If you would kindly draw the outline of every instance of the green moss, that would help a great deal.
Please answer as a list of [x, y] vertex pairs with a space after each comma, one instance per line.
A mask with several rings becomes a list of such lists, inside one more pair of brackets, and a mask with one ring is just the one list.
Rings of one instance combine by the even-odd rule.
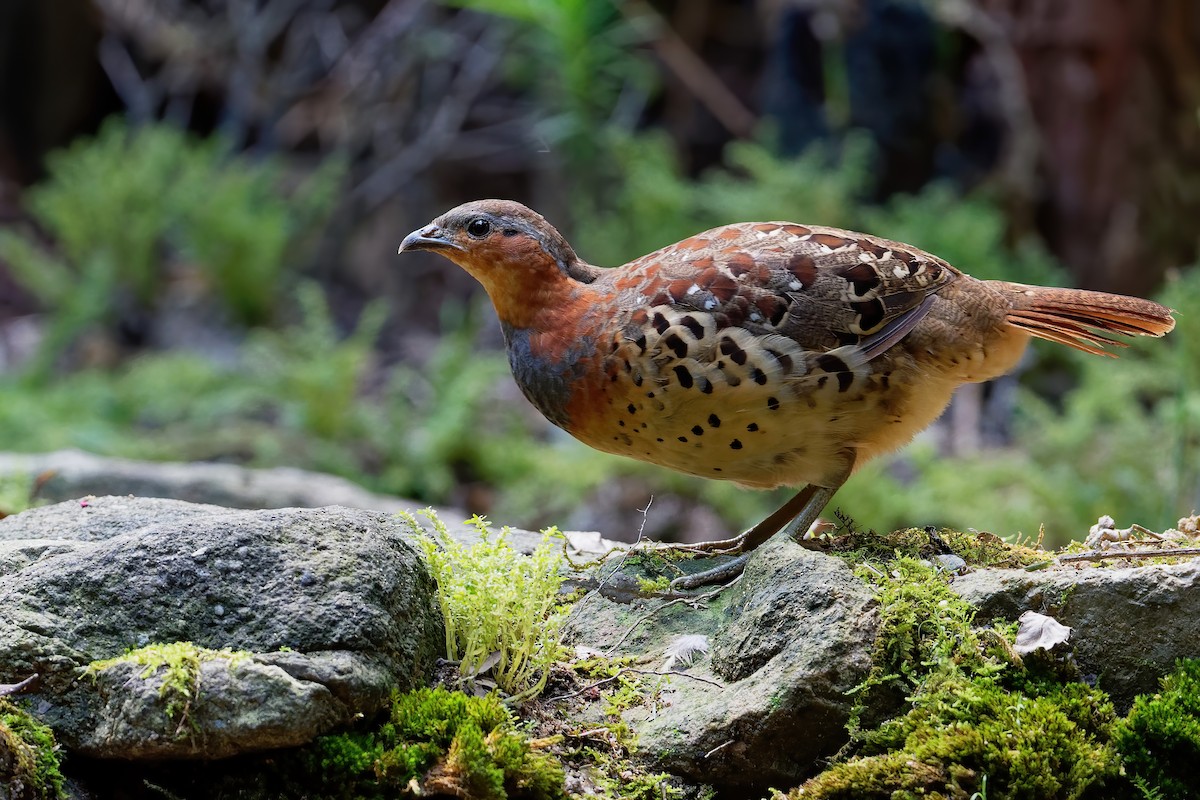
[[145, 667], [139, 676], [143, 680], [160, 679], [159, 697], [164, 701], [166, 714], [169, 719], [178, 723], [178, 731], [183, 732], [190, 721], [191, 709], [200, 691], [200, 669], [203, 662], [220, 660], [226, 662], [230, 669], [251, 658], [249, 653], [227, 649], [214, 650], [197, 646], [190, 642], [176, 642], [164, 644], [155, 644], [132, 650], [120, 657], [94, 661], [84, 668], [83, 674], [94, 679], [102, 672], [120, 664], [133, 664]]
[[[951, 590], [945, 574], [910, 558], [900, 558], [888, 564], [860, 566], [860, 573], [878, 586], [881, 622], [872, 671], [859, 689], [860, 703], [853, 732], [858, 754], [834, 765], [792, 793], [794, 797], [832, 799], [836, 798], [985, 797], [994, 800], [1025, 798], [1075, 798], [1117, 776], [1120, 762], [1110, 737], [1115, 712], [1103, 693], [1071, 680], [1071, 670], [1046, 657], [1022, 661], [1011, 649], [1013, 626], [976, 629], [973, 608]], [[881, 700], [886, 692], [907, 698], [906, 711], [868, 730], [858, 728], [867, 699]]]
[[1200, 758], [1200, 659], [1179, 661], [1174, 672], [1163, 679], [1161, 692], [1152, 696], [1143, 695], [1136, 698], [1129, 715], [1116, 726], [1114, 740], [1125, 761], [1126, 770], [1147, 795], [1167, 800], [1195, 797], [1196, 764]]
[[51, 730], [25, 711], [7, 700], [0, 698], [0, 794], [6, 797], [34, 800], [47, 800], [65, 797], [64, 784], [57, 747]]
[[476, 517], [469, 522], [479, 531], [479, 541], [469, 547], [455, 540], [431, 510], [424, 513], [434, 523], [435, 536], [428, 536], [411, 515], [401, 515], [421, 536], [421, 541], [437, 586], [437, 598], [445, 621], [447, 658], [460, 663], [460, 673], [466, 680], [488, 670], [500, 688], [517, 700], [527, 699], [541, 693], [552, 665], [564, 655], [560, 634], [569, 609], [559, 596], [565, 563], [561, 546], [561, 535], [553, 528], [546, 530], [538, 547], [528, 557], [514, 549], [507, 540], [508, 528], [495, 532], [484, 518]]
[[437, 687], [394, 696], [389, 721], [373, 730], [320, 737], [309, 750], [304, 768], [314, 776], [316, 797], [377, 798], [438, 793], [484, 800], [512, 797], [545, 799], [565, 797], [563, 769], [552, 755], [538, 751], [547, 742], [532, 742], [517, 730], [509, 710], [495, 694], [479, 698]]
[[832, 539], [832, 553], [854, 563], [892, 560], [899, 557], [915, 559], [931, 559], [942, 552], [950, 552], [963, 558], [971, 567], [1022, 568], [1046, 561], [1051, 557], [1045, 550], [1022, 543], [1012, 543], [987, 532], [964, 532], [951, 529], [913, 528], [901, 529], [888, 534], [879, 534], [873, 531], [861, 531], [844, 519]]

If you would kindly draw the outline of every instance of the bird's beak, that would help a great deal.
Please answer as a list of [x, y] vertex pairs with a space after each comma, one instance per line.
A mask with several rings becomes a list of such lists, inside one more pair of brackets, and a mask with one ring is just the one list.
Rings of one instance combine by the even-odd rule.
[[450, 240], [443, 229], [436, 225], [431, 224], [411, 233], [404, 238], [399, 248], [398, 253], [423, 250], [435, 251], [445, 249], [451, 249], [464, 250], [462, 246]]

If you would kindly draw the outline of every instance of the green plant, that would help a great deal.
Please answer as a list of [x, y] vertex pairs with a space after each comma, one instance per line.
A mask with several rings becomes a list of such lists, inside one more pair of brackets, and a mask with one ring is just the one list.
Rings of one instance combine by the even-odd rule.
[[175, 642], [163, 644], [154, 644], [132, 650], [121, 656], [90, 662], [83, 670], [83, 675], [95, 680], [105, 671], [122, 664], [131, 664], [145, 667], [138, 677], [143, 681], [154, 679], [160, 682], [158, 693], [164, 704], [167, 718], [177, 722], [177, 733], [182, 733], [190, 722], [193, 706], [201, 691], [200, 675], [202, 662], [224, 661], [230, 670], [250, 659], [250, 654], [225, 648], [218, 650], [200, 647], [190, 642]]
[[366, 798], [442, 794], [488, 800], [515, 797], [545, 799], [564, 797], [563, 772], [555, 757], [539, 751], [547, 742], [533, 742], [516, 730], [509, 710], [494, 694], [476, 698], [440, 687], [393, 695], [389, 721], [376, 729], [319, 737], [309, 750], [306, 767], [314, 774], [317, 786], [326, 787], [318, 796]]
[[222, 140], [198, 141], [167, 125], [130, 129], [120, 118], [113, 118], [91, 139], [83, 139], [48, 159], [49, 178], [28, 192], [27, 207], [32, 217], [54, 243], [53, 251], [42, 246], [34, 235], [0, 230], [0, 252], [17, 280], [41, 301], [50, 316], [46, 336], [31, 373], [43, 378], [60, 353], [86, 331], [112, 327], [123, 314], [152, 312], [180, 272], [196, 271], [234, 321], [249, 325], [265, 322], [275, 314], [290, 246], [327, 214], [343, 167], [332, 160], [290, 191], [283, 191], [286, 176], [278, 163], [236, 156]]
[[374, 345], [386, 315], [386, 308], [380, 301], [368, 305], [361, 314], [353, 332], [343, 338], [332, 320], [327, 300], [316, 283], [304, 282], [297, 289], [299, 316], [297, 323], [282, 330], [261, 330], [252, 335], [243, 354], [244, 361], [261, 386], [264, 397], [276, 402], [285, 427], [305, 432], [325, 440], [353, 440], [368, 438], [360, 397], [361, 388], [374, 365]]
[[27, 473], [14, 473], [0, 476], [0, 517], [18, 513], [38, 504], [34, 496], [37, 489], [37, 482], [33, 476]]
[[927, 796], [966, 797], [973, 793], [1001, 800], [1021, 798], [1075, 798], [1117, 776], [1120, 762], [1110, 740], [1114, 711], [1104, 694], [1057, 673], [1053, 665], [1023, 665], [1011, 650], [1012, 628], [975, 629], [973, 608], [949, 589], [947, 577], [928, 566], [907, 557], [860, 568], [860, 574], [878, 585], [881, 617], [874, 667], [857, 692], [898, 691], [907, 695], [907, 711], [870, 728], [853, 732], [861, 747], [859, 754], [835, 764], [788, 796], [799, 798], [880, 798]]
[[565, 156], [566, 165], [599, 191], [601, 182], [608, 177], [601, 166], [607, 153], [602, 130], [621, 122], [613, 116], [623, 92], [648, 93], [653, 75], [647, 62], [630, 46], [645, 38], [642, 27], [623, 18], [619, 4], [604, 0], [449, 0], [445, 4], [498, 15], [518, 27], [520, 35], [514, 35], [506, 67], [512, 83], [532, 89], [545, 113], [538, 126], [541, 137]]
[[27, 712], [4, 698], [0, 698], [0, 789], [4, 790], [4, 796], [32, 800], [53, 800], [66, 797], [58, 750], [52, 731]]
[[[479, 541], [465, 546], [449, 536], [444, 525], [431, 510], [424, 513], [434, 526], [434, 535], [421, 535], [421, 542], [437, 584], [437, 597], [445, 620], [447, 657], [460, 662], [460, 675], [469, 679], [489, 669], [498, 686], [510, 695], [514, 702], [535, 696], [544, 688], [551, 666], [565, 654], [559, 638], [569, 610], [558, 596], [564, 563], [557, 529], [547, 529], [540, 544], [529, 557], [518, 552], [507, 542], [508, 528], [495, 532], [485, 519], [476, 516], [468, 522], [478, 530]], [[415, 531], [422, 531], [417, 521], [410, 515], [403, 515]]]
[[1200, 658], [1178, 661], [1174, 672], [1162, 679], [1162, 690], [1153, 696], [1143, 695], [1136, 698], [1128, 716], [1116, 725], [1114, 741], [1123, 758], [1127, 772], [1144, 796], [1172, 800], [1194, 797], [1196, 786], [1196, 763], [1200, 756]]

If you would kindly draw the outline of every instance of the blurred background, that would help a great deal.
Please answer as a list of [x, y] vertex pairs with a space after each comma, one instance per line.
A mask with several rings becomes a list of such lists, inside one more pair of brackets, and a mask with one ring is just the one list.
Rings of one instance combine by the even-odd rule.
[[401, 237], [452, 205], [486, 196], [518, 199], [542, 211], [591, 263], [614, 265], [718, 223], [779, 218], [869, 231], [935, 252], [977, 277], [1056, 283], [1154, 297], [1180, 311], [1173, 336], [1132, 346], [1118, 363], [1038, 344], [1015, 377], [962, 391], [943, 421], [901, 454], [863, 469], [830, 504], [863, 529], [936, 524], [1036, 537], [1043, 525], [1049, 545], [1081, 537], [1101, 513], [1161, 530], [1200, 505], [1200, 8], [1191, 0], [473, 0], [3, 0], [0, 4], [0, 449], [31, 452], [68, 447], [137, 458], [306, 467], [345, 476], [374, 490], [488, 514], [500, 524], [598, 529], [609, 537], [714, 538], [748, 526], [790, 493], [756, 494], [595, 453], [551, 428], [512, 385], [491, 307], [467, 274], [428, 254], [395, 256]]

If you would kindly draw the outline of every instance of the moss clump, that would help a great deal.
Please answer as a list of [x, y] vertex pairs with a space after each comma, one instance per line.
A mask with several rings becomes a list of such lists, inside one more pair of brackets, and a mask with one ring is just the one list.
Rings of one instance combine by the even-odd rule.
[[1128, 717], [1117, 724], [1114, 736], [1115, 743], [1124, 758], [1127, 773], [1146, 795], [1164, 800], [1182, 800], [1195, 797], [1197, 774], [1196, 766], [1200, 759], [1200, 660], [1189, 659], [1178, 662], [1175, 671], [1162, 680], [1162, 691], [1152, 696], [1143, 695], [1136, 698]]
[[941, 553], [953, 553], [974, 567], [1022, 568], [1048, 561], [1051, 555], [1042, 549], [1022, 543], [1011, 543], [993, 534], [982, 532], [964, 532], [946, 528], [909, 528], [882, 535], [872, 531], [860, 531], [847, 520], [842, 517], [839, 527], [831, 538], [831, 553], [854, 563], [889, 561], [898, 557], [917, 559], [931, 559]]
[[[485, 519], [477, 516], [469, 521], [479, 532], [479, 541], [467, 547], [449, 536], [444, 524], [429, 510], [425, 515], [434, 523], [435, 536], [422, 535], [421, 541], [437, 584], [437, 596], [445, 622], [447, 658], [460, 662], [460, 674], [468, 679], [488, 670], [498, 686], [516, 701], [536, 696], [544, 688], [551, 666], [565, 654], [559, 636], [569, 610], [559, 597], [565, 563], [557, 529], [547, 529], [539, 546], [528, 556], [516, 551], [507, 541], [508, 528], [495, 533]], [[401, 515], [418, 531], [422, 530], [412, 515]]]
[[325, 788], [319, 797], [379, 799], [386, 797], [441, 794], [487, 800], [515, 797], [543, 800], [565, 797], [563, 769], [554, 757], [536, 750], [546, 742], [532, 742], [514, 728], [513, 716], [497, 696], [473, 697], [438, 687], [394, 695], [389, 721], [370, 732], [354, 732], [320, 737], [310, 749], [306, 768]]
[[64, 797], [64, 788], [57, 748], [51, 730], [22, 709], [0, 697], [0, 795], [18, 800], [47, 800]]
[[120, 664], [133, 664], [145, 667], [139, 676], [144, 681], [156, 676], [161, 682], [158, 696], [164, 701], [167, 718], [178, 722], [177, 733], [183, 732], [191, 720], [192, 708], [201, 691], [200, 672], [202, 662], [224, 660], [230, 669], [251, 658], [249, 653], [227, 649], [214, 650], [197, 646], [190, 642], [175, 642], [164, 644], [155, 644], [132, 650], [116, 658], [94, 661], [84, 668], [83, 674], [95, 680], [100, 673]]
[[922, 796], [965, 799], [975, 796], [998, 800], [1022, 798], [1076, 798], [1119, 773], [1119, 759], [1109, 739], [1115, 713], [1104, 694], [1069, 679], [1069, 669], [1061, 669], [1047, 658], [1023, 664], [1011, 649], [1012, 627], [974, 628], [974, 609], [950, 590], [947, 577], [918, 561], [901, 558], [881, 569], [865, 566], [861, 571], [879, 586], [881, 626], [872, 672], [858, 690], [864, 695], [885, 690], [908, 696], [908, 711], [869, 730], [854, 730], [859, 754], [833, 766], [791, 793], [794, 798], [892, 799]]

